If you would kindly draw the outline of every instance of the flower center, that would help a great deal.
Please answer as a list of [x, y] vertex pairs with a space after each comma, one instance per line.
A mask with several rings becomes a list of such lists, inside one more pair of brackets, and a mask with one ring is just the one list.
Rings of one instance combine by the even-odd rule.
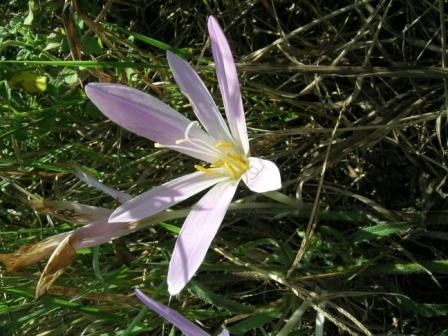
[[246, 157], [235, 152], [235, 145], [231, 143], [224, 142], [216, 143], [214, 147], [219, 150], [221, 158], [211, 164], [209, 168], [199, 165], [194, 165], [194, 168], [204, 173], [208, 174], [223, 173], [230, 176], [235, 182], [248, 170], [249, 166], [248, 162]]
[[[217, 159], [208, 167], [201, 165], [194, 165], [195, 169], [206, 174], [223, 174], [228, 176], [235, 181], [238, 181], [243, 174], [249, 169], [249, 164], [246, 155], [242, 154], [234, 143], [228, 142], [224, 142], [210, 143], [198, 138], [190, 137], [190, 133], [193, 127], [198, 125], [197, 121], [192, 121], [185, 130], [184, 137], [185, 138], [177, 139], [174, 145], [166, 145], [155, 143], [155, 147], [160, 148], [166, 147], [174, 149], [182, 149], [204, 153], [204, 152]], [[188, 148], [183, 144], [188, 143]]]

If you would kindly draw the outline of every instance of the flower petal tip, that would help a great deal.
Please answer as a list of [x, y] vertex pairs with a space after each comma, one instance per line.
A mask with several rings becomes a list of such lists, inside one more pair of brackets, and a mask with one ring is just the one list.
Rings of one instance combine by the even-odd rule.
[[86, 85], [84, 89], [87, 96], [91, 99], [91, 97], [98, 93], [98, 92], [100, 89], [102, 84], [100, 83], [95, 82], [91, 82]]
[[208, 18], [207, 22], [209, 30], [212, 26], [214, 26], [220, 28], [219, 24], [216, 18], [212, 15], [211, 14]]
[[125, 211], [124, 211], [119, 207], [111, 214], [108, 220], [108, 223], [127, 223], [135, 221], [141, 219], [139, 218], [134, 218], [129, 212]]
[[180, 276], [176, 277], [171, 276], [170, 272], [169, 271], [167, 279], [168, 291], [170, 295], [171, 296], [175, 296], [179, 294], [185, 287], [188, 282], [189, 278], [188, 280]]
[[276, 164], [271, 161], [258, 158], [250, 157], [249, 162], [250, 167], [246, 174], [243, 176], [243, 180], [250, 190], [259, 193], [277, 190], [281, 188], [281, 177], [280, 172]]

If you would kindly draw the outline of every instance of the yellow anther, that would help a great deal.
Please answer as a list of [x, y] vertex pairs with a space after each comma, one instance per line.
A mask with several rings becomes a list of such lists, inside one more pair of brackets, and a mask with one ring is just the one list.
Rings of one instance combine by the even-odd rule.
[[218, 148], [232, 148], [234, 145], [232, 143], [224, 142], [219, 142], [215, 144], [215, 147]]
[[216, 161], [213, 163], [211, 165], [212, 168], [218, 168], [223, 166], [224, 162], [223, 160], [219, 160], [217, 161]]
[[245, 155], [241, 155], [235, 148], [235, 144], [227, 142], [218, 142], [213, 146], [218, 149], [216, 151], [220, 158], [212, 163], [208, 167], [199, 165], [195, 165], [194, 168], [199, 171], [206, 174], [215, 174], [215, 173], [227, 175], [233, 180], [236, 181], [248, 170], [249, 166], [248, 160]]
[[230, 153], [227, 153], [227, 156], [234, 161], [231, 163], [238, 165], [240, 169], [244, 170], [245, 172], [248, 168], [248, 165], [247, 160], [246, 160], [240, 155], [234, 155]]
[[237, 180], [237, 175], [232, 165], [227, 162], [224, 162], [224, 165], [226, 169], [227, 169], [230, 174], [232, 179], [235, 180]]
[[206, 174], [215, 174], [215, 171], [212, 170], [199, 165], [194, 165], [194, 168], [197, 170]]

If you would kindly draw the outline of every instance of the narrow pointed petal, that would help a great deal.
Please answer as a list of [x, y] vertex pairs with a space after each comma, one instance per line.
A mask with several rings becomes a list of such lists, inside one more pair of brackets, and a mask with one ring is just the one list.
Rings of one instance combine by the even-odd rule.
[[171, 70], [178, 85], [182, 92], [189, 100], [197, 117], [200, 121], [207, 132], [213, 136], [216, 140], [229, 142], [232, 138], [230, 135], [228, 128], [223, 118], [211, 96], [208, 90], [194, 69], [185, 61], [177, 56], [168, 50], [167, 57]]
[[73, 237], [72, 244], [75, 249], [87, 248], [97, 246], [118, 238], [129, 234], [137, 230], [137, 227], [131, 223], [115, 223], [112, 226], [108, 221], [108, 217], [96, 221], [74, 230], [72, 235]]
[[140, 220], [155, 214], [168, 208], [184, 200], [221, 181], [227, 177], [217, 175], [208, 175], [201, 172], [196, 172], [181, 177], [154, 188], [144, 193], [125, 203], [114, 211], [110, 217], [109, 222], [130, 222]]
[[76, 171], [75, 175], [83, 182], [107, 194], [121, 203], [124, 203], [132, 198], [129, 194], [123, 193], [112, 188], [102, 183], [93, 176], [80, 168], [81, 167], [75, 166]]
[[211, 336], [195, 324], [174, 310], [152, 299], [147, 296], [139, 289], [135, 289], [135, 293], [138, 299], [148, 307], [165, 319], [170, 322], [180, 330], [187, 336]]
[[[198, 126], [194, 125], [191, 128], [191, 121], [174, 110], [156, 98], [139, 90], [127, 86], [116, 84], [94, 83], [90, 83], [85, 87], [85, 91], [90, 100], [98, 107], [98, 109], [110, 119], [122, 127], [134, 133], [166, 146], [176, 146], [176, 141], [184, 138], [186, 129], [190, 126], [189, 133], [190, 137], [199, 139], [207, 143], [212, 143], [212, 139]], [[207, 162], [212, 162], [216, 158], [205, 150], [198, 151], [196, 146], [186, 142], [181, 150], [177, 147], [175, 149], [180, 152]]]
[[249, 157], [249, 169], [246, 173], [242, 178], [244, 182], [250, 190], [258, 193], [271, 191], [276, 190], [281, 188], [281, 178], [280, 173], [278, 168], [272, 161], [260, 159], [261, 158]]
[[171, 260], [170, 261], [168, 273], [168, 290], [171, 295], [175, 295], [179, 293], [193, 276], [201, 264], [213, 239], [215, 236], [222, 222], [224, 216], [236, 191], [237, 183], [225, 181], [217, 184], [195, 205], [185, 221], [176, 242]]
[[210, 16], [208, 20], [208, 28], [211, 41], [213, 56], [215, 62], [217, 78], [222, 96], [227, 118], [232, 134], [236, 141], [241, 144], [245, 154], [249, 153], [249, 144], [247, 132], [244, 112], [236, 67], [233, 58], [228, 42], [220, 26], [214, 17]]

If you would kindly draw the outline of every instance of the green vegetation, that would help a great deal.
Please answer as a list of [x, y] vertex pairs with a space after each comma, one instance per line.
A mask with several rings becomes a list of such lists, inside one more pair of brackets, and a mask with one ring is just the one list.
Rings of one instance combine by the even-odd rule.
[[[82, 87], [89, 82], [116, 82], [136, 87], [153, 95], [194, 120], [191, 107], [176, 85], [166, 60], [166, 50], [172, 50], [195, 66], [218, 105], [222, 107], [207, 36], [206, 16], [214, 14], [225, 31], [237, 62], [253, 155], [275, 161], [282, 173], [283, 190], [262, 195], [240, 188], [207, 257], [191, 283], [178, 297], [172, 297], [169, 305], [213, 334], [225, 325], [232, 335], [313, 335], [317, 313], [325, 315], [324, 335], [448, 335], [448, 272], [447, 151], [448, 79], [446, 41], [447, 10], [444, 1], [367, 0], [335, 1], [135, 1], [21, 1], [0, 1], [0, 253], [5, 254], [77, 226], [62, 219], [32, 209], [29, 200], [65, 200], [113, 209], [118, 203], [73, 176], [74, 162], [106, 184], [134, 196], [171, 179], [194, 171], [195, 160], [175, 152], [153, 147], [153, 143], [120, 128], [104, 117], [87, 98]], [[134, 298], [134, 287], [139, 287], [153, 298], [168, 305], [166, 274], [176, 235], [183, 222], [183, 218], [164, 221], [95, 248], [79, 250], [76, 259], [41, 299], [33, 297], [45, 260], [10, 273], [0, 266], [0, 335], [181, 335]], [[183, 202], [175, 209], [188, 209], [198, 197]], [[307, 308], [303, 316], [296, 311]]]

